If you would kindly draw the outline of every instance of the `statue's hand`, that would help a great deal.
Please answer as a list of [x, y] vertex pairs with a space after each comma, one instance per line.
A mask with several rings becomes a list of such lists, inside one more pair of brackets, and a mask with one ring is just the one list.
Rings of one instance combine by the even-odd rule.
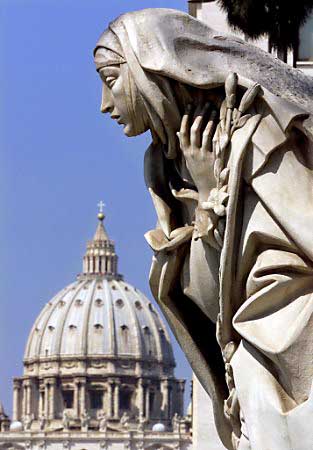
[[[191, 106], [188, 106], [186, 111], [182, 119], [180, 131], [177, 134], [180, 143], [180, 147], [186, 160], [186, 165], [195, 184], [199, 193], [199, 202], [206, 201], [211, 190], [216, 184], [213, 171], [214, 159], [212, 148], [212, 141], [216, 126], [216, 111], [214, 110], [210, 113], [208, 121], [206, 124], [203, 123], [210, 107], [209, 102], [203, 107], [197, 109], [194, 115], [191, 112]], [[193, 123], [191, 124], [192, 117], [194, 117]]]

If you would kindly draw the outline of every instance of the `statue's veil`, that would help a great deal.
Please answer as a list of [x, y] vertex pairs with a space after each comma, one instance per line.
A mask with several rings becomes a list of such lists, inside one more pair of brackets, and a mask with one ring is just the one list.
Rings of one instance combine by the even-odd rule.
[[[260, 49], [236, 37], [224, 35], [211, 29], [204, 23], [183, 12], [170, 9], [157, 8], [141, 10], [124, 14], [110, 24], [107, 30], [102, 34], [95, 48], [95, 61], [98, 69], [110, 63], [110, 57], [117, 64], [121, 61], [127, 62], [138, 88], [146, 101], [152, 105], [162, 123], [161, 127], [168, 138], [169, 144], [173, 140], [169, 128], [179, 128], [181, 114], [166, 87], [160, 87], [151, 74], [160, 75], [187, 85], [203, 89], [208, 89], [223, 85], [229, 72], [236, 72], [240, 77], [241, 84], [245, 85], [247, 80], [259, 83], [270, 92], [274, 93], [282, 98], [300, 106], [309, 113], [313, 113], [313, 79], [292, 68]], [[110, 52], [103, 58], [104, 53], [98, 52], [99, 49], [105, 49]], [[309, 120], [307, 126], [313, 131], [313, 121]]]

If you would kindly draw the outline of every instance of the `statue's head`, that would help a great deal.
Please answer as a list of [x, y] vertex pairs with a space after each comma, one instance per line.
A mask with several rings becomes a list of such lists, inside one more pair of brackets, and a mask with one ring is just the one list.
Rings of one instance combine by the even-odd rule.
[[[150, 51], [154, 41], [160, 39], [166, 39], [167, 33], [162, 30], [158, 31], [158, 26], [152, 22], [158, 17], [159, 24], [164, 22], [161, 18], [171, 16], [190, 17], [178, 11], [161, 9], [150, 9], [124, 14], [109, 25], [108, 29], [103, 33], [98, 42], [94, 52], [96, 67], [102, 81], [102, 91], [101, 112], [110, 113], [112, 118], [124, 126], [124, 133], [128, 136], [136, 136], [150, 129], [154, 137], [164, 143], [168, 158], [175, 158], [177, 142], [176, 133], [179, 129], [181, 117], [183, 111], [192, 98], [182, 84], [170, 74], [158, 70], [158, 65], [164, 57], [161, 46], [155, 46], [154, 52]], [[169, 53], [166, 58], [171, 58]]]
[[172, 159], [176, 157], [179, 144], [176, 133], [180, 129], [181, 119], [188, 103], [210, 100], [207, 97], [211, 91], [223, 85], [228, 72], [225, 61], [225, 47], [229, 48], [229, 44], [223, 39], [216, 39], [215, 32], [201, 22], [183, 12], [169, 9], [156, 8], [142, 10], [124, 14], [111, 23], [108, 28], [101, 36], [94, 51], [96, 67], [103, 83], [101, 112], [110, 113], [112, 118], [124, 126], [124, 133], [128, 136], [136, 136], [150, 129], [155, 140], [162, 143], [167, 158]]
[[129, 69], [129, 66], [123, 55], [117, 39], [114, 35], [111, 30], [107, 30], [102, 36], [100, 41], [104, 46], [97, 46], [95, 53], [95, 60], [98, 72], [102, 82], [102, 90], [101, 113], [110, 113], [111, 117], [124, 127], [124, 133], [128, 136], [136, 136], [146, 131], [149, 127], [147, 113], [140, 94], [133, 77]]
[[[184, 12], [168, 9], [157, 8], [142, 10], [124, 14], [110, 24], [108, 28], [99, 39], [94, 52], [96, 67], [103, 84], [101, 111], [110, 113], [112, 118], [124, 126], [124, 133], [128, 136], [136, 136], [150, 129], [154, 138], [162, 142], [167, 157], [171, 159], [176, 158], [178, 142], [176, 134], [180, 127], [182, 115], [188, 103], [212, 99], [207, 97], [223, 86], [226, 78], [231, 71], [239, 75], [239, 86], [246, 88], [253, 82], [257, 82], [272, 91], [272, 78], [267, 77], [267, 72], [259, 70], [259, 66], [268, 67], [271, 72], [276, 74], [275, 92], [287, 97], [289, 92], [294, 93], [293, 77], [283, 78], [287, 67], [264, 52], [235, 37], [223, 36]], [[224, 99], [224, 91], [216, 94]]]

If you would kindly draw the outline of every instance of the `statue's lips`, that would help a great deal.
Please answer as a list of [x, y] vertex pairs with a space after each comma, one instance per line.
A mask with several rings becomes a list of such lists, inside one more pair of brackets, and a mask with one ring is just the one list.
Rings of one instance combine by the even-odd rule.
[[124, 124], [123, 121], [122, 121], [120, 116], [116, 115], [111, 115], [111, 118], [117, 121], [118, 124]]

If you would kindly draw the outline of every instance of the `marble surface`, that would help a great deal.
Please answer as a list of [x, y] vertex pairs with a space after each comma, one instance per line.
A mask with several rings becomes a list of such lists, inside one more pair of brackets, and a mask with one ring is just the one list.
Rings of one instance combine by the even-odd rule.
[[95, 49], [95, 63], [103, 84], [102, 110], [123, 126], [126, 136], [136, 136], [150, 129], [153, 140], [145, 155], [144, 167], [146, 184], [156, 210], [157, 226], [145, 236], [153, 252], [150, 282], [151, 289], [189, 360], [194, 372], [212, 400], [215, 421], [220, 439], [227, 449], [251, 450], [309, 450], [313, 437], [313, 415], [308, 413], [311, 403], [313, 333], [312, 329], [313, 311], [313, 253], [311, 244], [313, 221], [313, 179], [312, 116], [313, 80], [238, 38], [218, 33], [185, 13], [167, 9], [148, 9], [123, 15], [113, 22], [100, 38]]

